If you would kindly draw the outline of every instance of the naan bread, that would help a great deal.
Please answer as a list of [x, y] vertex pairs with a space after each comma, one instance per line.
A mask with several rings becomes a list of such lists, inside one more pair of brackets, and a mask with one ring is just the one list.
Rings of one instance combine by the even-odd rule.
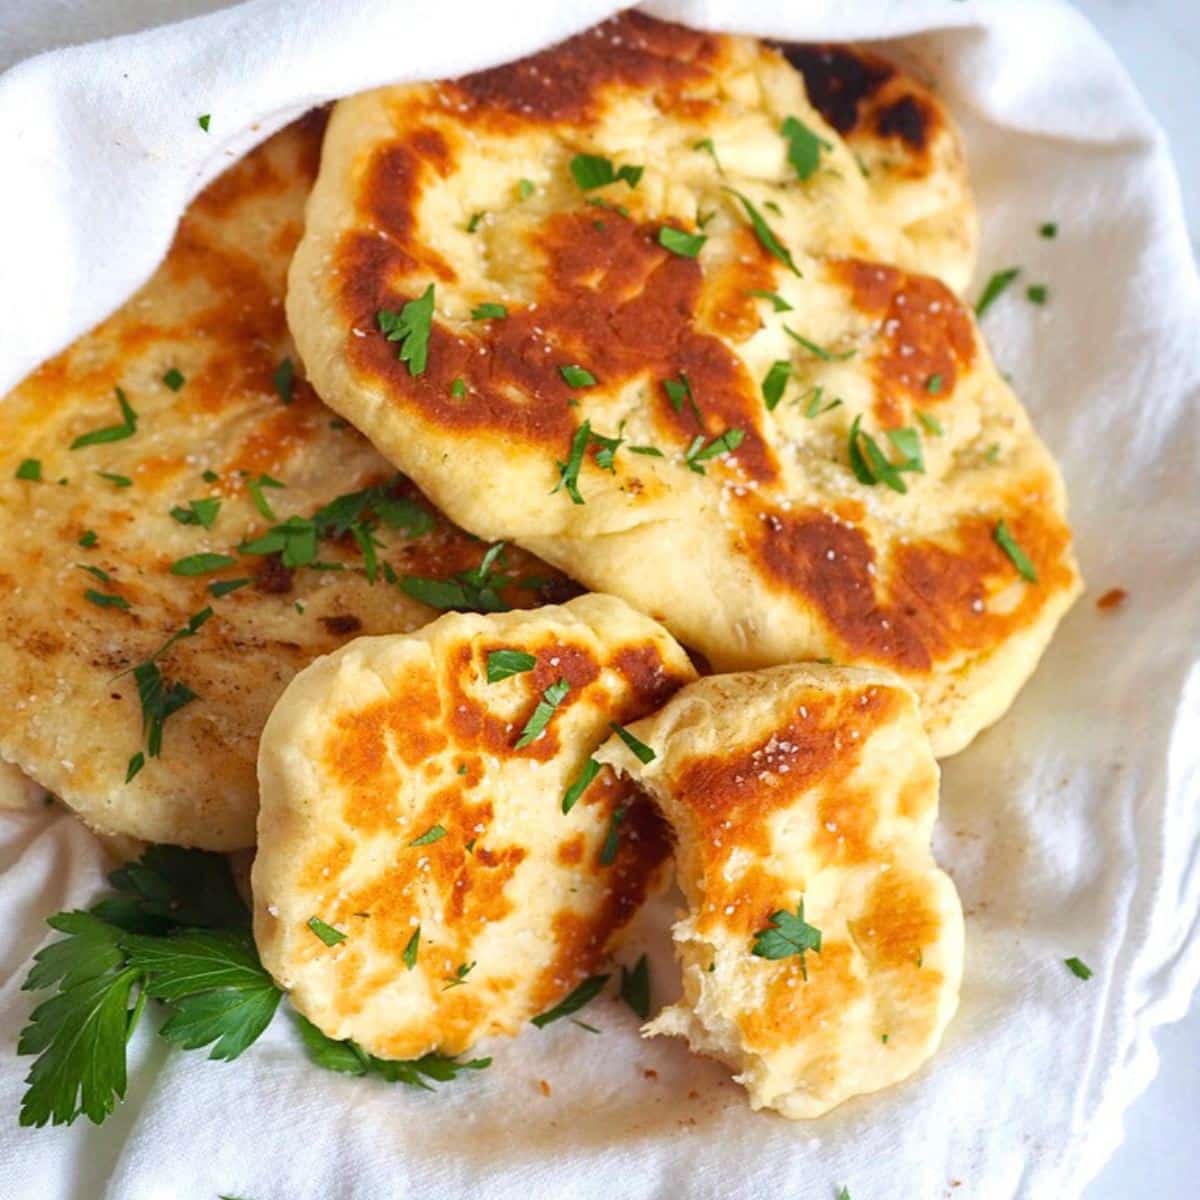
[[[303, 237], [289, 274], [288, 317], [315, 388], [458, 522], [485, 538], [512, 538], [595, 590], [622, 595], [724, 671], [816, 658], [891, 668], [919, 692], [936, 753], [952, 754], [1007, 709], [1079, 588], [1058, 471], [990, 358], [972, 317], [945, 282], [913, 270], [928, 263], [956, 286], [964, 280], [973, 238], [957, 143], [944, 113], [915, 85], [893, 73], [846, 115], [824, 92], [820, 103], [855, 133], [870, 174], [806, 99], [800, 77], [777, 52], [750, 41], [709, 36], [627, 15], [530, 60], [451, 83], [380, 90], [342, 102], [333, 114]], [[599, 155], [620, 178], [598, 189], [578, 185], [579, 154]], [[436, 307], [427, 348], [405, 330], [430, 295]], [[780, 135], [788, 116], [828, 144], [813, 143]], [[884, 141], [896, 170], [883, 170]]]
[[0, 811], [25, 811], [32, 810], [46, 803], [47, 793], [26, 776], [16, 767], [0, 760]]
[[[563, 606], [491, 616], [449, 614], [413, 635], [361, 639], [303, 671], [286, 690], [264, 730], [259, 765], [262, 799], [253, 881], [255, 934], [262, 960], [301, 1012], [332, 1038], [350, 1038], [379, 1057], [409, 1059], [430, 1051], [458, 1054], [487, 1034], [513, 1034], [595, 972], [645, 898], [665, 881], [671, 846], [660, 817], [634, 786], [602, 770], [564, 815], [564, 797], [611, 726], [652, 712], [695, 674], [682, 650], [660, 626], [611, 596], [585, 595]], [[528, 724], [562, 680], [568, 685], [540, 735], [523, 745]]]
[[[257, 797], [254, 769], [259, 733], [277, 696], [296, 670], [360, 632], [404, 631], [430, 621], [437, 612], [384, 581], [382, 570], [442, 578], [478, 565], [487, 547], [445, 523], [366, 441], [321, 405], [301, 377], [274, 382], [281, 363], [296, 358], [283, 319], [284, 276], [316, 165], [322, 123], [311, 119], [280, 134], [214, 182], [187, 211], [167, 260], [149, 283], [114, 316], [43, 367], [1, 402], [5, 433], [0, 472], [0, 751], [102, 831], [221, 850], [252, 844]], [[342, 570], [286, 569], [280, 555], [240, 554], [239, 544], [294, 516], [304, 519], [335, 498], [373, 485], [395, 529], [369, 508], [380, 564], [373, 587], [352, 534], [320, 541], [319, 559]], [[134, 668], [208, 607], [212, 618], [156, 660], [163, 685], [182, 684], [198, 697], [165, 720], [160, 758], [149, 756]], [[200, 553], [227, 555], [229, 566], [194, 577], [172, 574], [173, 563]], [[71, 448], [79, 436], [129, 425], [114, 389], [120, 388], [137, 419], [134, 435]], [[518, 577], [554, 574], [511, 551], [502, 569]], [[218, 598], [208, 585], [240, 578], [248, 585]], [[537, 593], [510, 587], [503, 594], [513, 603], [537, 602]], [[126, 784], [134, 755], [146, 755], [144, 768]], [[159, 708], [183, 697], [178, 691], [157, 696]]]
[[683, 974], [683, 998], [646, 1026], [645, 1033], [685, 1036], [693, 1049], [733, 1066], [756, 1108], [770, 1107], [793, 1119], [818, 1116], [851, 1096], [878, 1090], [911, 1075], [934, 1051], [957, 1005], [963, 962], [963, 920], [956, 888], [931, 858], [930, 839], [937, 808], [938, 771], [912, 693], [884, 674], [866, 670], [801, 665], [704, 679], [683, 689], [658, 713], [628, 730], [655, 753], [645, 764], [614, 736], [595, 755], [644, 787], [666, 815], [675, 832], [677, 874], [689, 911], [672, 931]]

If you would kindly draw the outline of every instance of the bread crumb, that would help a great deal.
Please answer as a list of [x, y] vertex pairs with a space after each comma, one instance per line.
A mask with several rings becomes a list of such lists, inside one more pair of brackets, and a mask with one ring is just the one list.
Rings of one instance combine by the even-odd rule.
[[1114, 587], [1103, 593], [1096, 602], [1096, 607], [1104, 612], [1120, 607], [1128, 599], [1128, 593], [1124, 588]]
[[544, 1079], [539, 1081], [538, 1086], [543, 1096], [550, 1097], [552, 1093], [550, 1084]]

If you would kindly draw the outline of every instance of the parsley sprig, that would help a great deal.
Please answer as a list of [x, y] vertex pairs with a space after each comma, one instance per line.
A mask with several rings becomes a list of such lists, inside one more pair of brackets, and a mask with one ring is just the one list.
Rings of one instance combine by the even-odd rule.
[[120, 424], [101, 428], [77, 437], [71, 444], [70, 449], [74, 450], [93, 445], [112, 443], [132, 437], [137, 432], [138, 422], [138, 415], [131, 406], [124, 392], [120, 387], [116, 387], [115, 392], [123, 419]]
[[399, 343], [398, 358], [407, 364], [410, 375], [415, 377], [424, 373], [426, 368], [434, 305], [434, 286], [431, 282], [420, 297], [405, 303], [398, 312], [386, 309], [378, 310], [377, 317], [379, 327], [388, 341]]
[[398, 585], [407, 595], [435, 609], [486, 612], [507, 612], [508, 606], [499, 595], [500, 590], [513, 580], [511, 575], [494, 570], [507, 544], [499, 541], [487, 549], [478, 567], [458, 573], [450, 580], [408, 575], [398, 578]]
[[795, 915], [783, 909], [772, 913], [767, 927], [757, 932], [751, 951], [753, 955], [771, 960], [777, 960], [792, 956], [799, 956], [802, 976], [807, 981], [807, 970], [804, 956], [809, 950], [820, 954], [822, 945], [822, 935], [820, 930], [807, 923], [804, 918], [804, 902], [801, 898]]

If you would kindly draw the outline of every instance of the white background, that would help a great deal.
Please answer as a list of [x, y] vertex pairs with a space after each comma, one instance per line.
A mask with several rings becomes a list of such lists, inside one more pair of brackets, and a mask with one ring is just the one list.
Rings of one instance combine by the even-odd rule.
[[[1075, 0], [1120, 56], [1168, 136], [1179, 170], [1193, 247], [1200, 249], [1200, 0]], [[1161, 1059], [1160, 1074], [1126, 1116], [1126, 1139], [1107, 1168], [1086, 1192], [1085, 1200], [1132, 1200], [1143, 1197], [1159, 1200], [1195, 1200], [1200, 1191], [1200, 1004], [1195, 998], [1187, 1020], [1164, 1028], [1154, 1038]]]

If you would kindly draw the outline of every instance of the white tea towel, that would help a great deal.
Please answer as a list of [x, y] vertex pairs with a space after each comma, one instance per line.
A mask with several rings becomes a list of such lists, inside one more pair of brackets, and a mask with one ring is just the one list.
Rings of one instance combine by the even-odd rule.
[[[1121, 1111], [1154, 1072], [1150, 1030], [1182, 1014], [1199, 975], [1200, 859], [1200, 295], [1167, 148], [1111, 53], [1072, 9], [1054, 0], [865, 0], [781, 5], [775, 0], [657, 0], [648, 10], [695, 25], [799, 39], [877, 39], [932, 80], [963, 125], [985, 235], [981, 273], [1020, 265], [1022, 278], [986, 315], [985, 332], [1066, 474], [1082, 567], [1091, 585], [1010, 714], [945, 768], [938, 856], [957, 881], [967, 911], [968, 955], [962, 1005], [939, 1056], [912, 1081], [803, 1125], [751, 1111], [725, 1071], [670, 1041], [639, 1042], [631, 1012], [604, 998], [587, 1010], [598, 1037], [566, 1021], [488, 1046], [494, 1066], [429, 1094], [324, 1073], [306, 1064], [286, 1016], [233, 1065], [169, 1050], [144, 1027], [135, 1039], [129, 1099], [104, 1126], [20, 1131], [15, 1119], [27, 1063], [12, 1052], [32, 999], [17, 989], [48, 912], [91, 901], [100, 882], [101, 852], [72, 819], [54, 813], [0, 814], [0, 964], [0, 1193], [18, 1200], [193, 1200], [224, 1195], [266, 1200], [487, 1196], [487, 1200], [832, 1199], [843, 1184], [855, 1200], [1074, 1198], [1120, 1139]], [[33, 59], [0, 76], [0, 390], [106, 313], [154, 268], [186, 199], [237, 153], [313, 103], [384, 81], [460, 73], [548, 43], [619, 7], [612, 4], [253, 0], [190, 20]], [[59, 37], [82, 12], [93, 34], [107, 10], [114, 30], [212, 8], [214, 3], [10, 0], [0, 10], [0, 63], [37, 44], [20, 10], [58, 11], [42, 36]], [[639, 918], [652, 951], [656, 1000], [673, 991], [666, 901]], [[1116, 585], [1130, 592], [1122, 608], [1102, 613], [1094, 599]], [[1082, 957], [1096, 973], [1084, 983], [1063, 966], [1067, 956]], [[1049, 287], [1044, 307], [1023, 298], [1031, 282]]]

